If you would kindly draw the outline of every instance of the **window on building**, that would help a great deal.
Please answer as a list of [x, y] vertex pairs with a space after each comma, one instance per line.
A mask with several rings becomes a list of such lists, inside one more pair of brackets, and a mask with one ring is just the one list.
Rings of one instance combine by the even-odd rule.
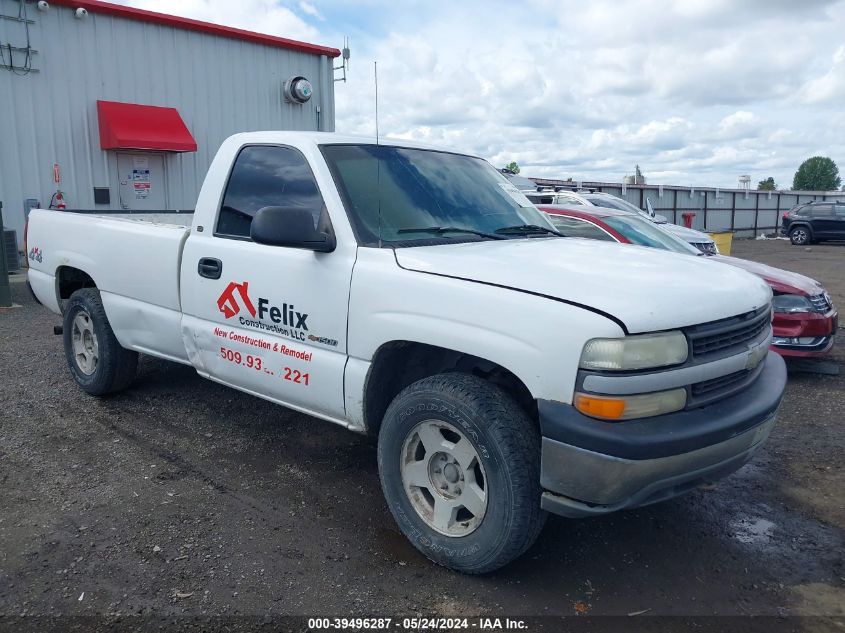
[[291, 148], [275, 146], [248, 146], [241, 150], [236, 160], [227, 184], [216, 228], [215, 235], [226, 237], [249, 238], [252, 219], [260, 208], [271, 206], [308, 208], [312, 213], [316, 229], [324, 203], [308, 163], [299, 151]]

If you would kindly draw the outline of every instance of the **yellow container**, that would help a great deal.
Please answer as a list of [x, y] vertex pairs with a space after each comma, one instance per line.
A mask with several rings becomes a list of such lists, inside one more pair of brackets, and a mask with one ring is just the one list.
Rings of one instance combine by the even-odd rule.
[[733, 234], [730, 230], [723, 232], [709, 233], [709, 235], [714, 241], [720, 254], [729, 256], [731, 254], [731, 250]]

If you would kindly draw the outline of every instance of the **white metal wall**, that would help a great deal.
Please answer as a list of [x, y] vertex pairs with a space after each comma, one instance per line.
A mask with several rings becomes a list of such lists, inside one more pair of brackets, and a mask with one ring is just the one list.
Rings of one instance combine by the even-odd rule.
[[[267, 129], [334, 131], [333, 60], [327, 57], [94, 13], [79, 21], [71, 9], [53, 5], [47, 12], [36, 11], [35, 4], [27, 3], [30, 41], [35, 51], [31, 72], [22, 76], [0, 67], [0, 198], [6, 227], [17, 230], [22, 243], [24, 198], [37, 198], [46, 206], [56, 188], [51, 175], [54, 162], [59, 164], [70, 208], [118, 208], [115, 151], [100, 150], [96, 105], [97, 99], [176, 107], [198, 143], [197, 153], [166, 153], [169, 207], [192, 210], [205, 172], [220, 143], [232, 133]], [[284, 81], [292, 75], [306, 76], [314, 86], [313, 98], [303, 106], [284, 103], [282, 92]], [[26, 47], [26, 22], [0, 18], [0, 44]], [[0, 15], [18, 17], [21, 6], [19, 0], [0, 0]], [[110, 187], [111, 205], [94, 206], [93, 187]], [[13, 50], [15, 65], [23, 61], [23, 54]]]

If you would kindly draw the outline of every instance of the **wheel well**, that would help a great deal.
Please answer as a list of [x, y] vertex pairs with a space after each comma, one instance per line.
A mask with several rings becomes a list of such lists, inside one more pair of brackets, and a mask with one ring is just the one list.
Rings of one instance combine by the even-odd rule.
[[806, 222], [793, 222], [788, 229], [790, 233], [796, 228], [803, 228], [807, 230], [811, 233], [813, 232], [810, 224]]
[[56, 273], [56, 291], [59, 304], [63, 309], [65, 303], [75, 291], [84, 288], [96, 288], [95, 282], [88, 274], [81, 270], [70, 266], [61, 266]]
[[367, 378], [363, 403], [366, 429], [371, 433], [377, 434], [384, 415], [390, 403], [402, 389], [423, 378], [442, 373], [457, 372], [468, 373], [482, 378], [500, 387], [513, 398], [520, 407], [524, 409], [533, 420], [538, 421], [536, 401], [524, 383], [514, 374], [500, 365], [479, 357], [431, 345], [406, 341], [393, 341], [380, 347], [374, 356]]

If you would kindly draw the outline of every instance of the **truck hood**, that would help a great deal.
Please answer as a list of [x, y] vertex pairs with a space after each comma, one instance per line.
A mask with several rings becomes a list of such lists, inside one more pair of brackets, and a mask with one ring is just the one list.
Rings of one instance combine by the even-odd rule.
[[784, 294], [793, 294], [811, 296], [822, 293], [824, 289], [819, 282], [801, 274], [777, 268], [756, 262], [722, 255], [711, 255], [709, 259], [735, 266], [759, 276], [771, 286], [773, 291]]
[[538, 294], [587, 307], [610, 315], [622, 322], [629, 333], [666, 330], [721, 319], [754, 310], [770, 302], [771, 290], [761, 279], [738, 268], [711, 261], [705, 257], [694, 257], [649, 248], [574, 238], [533, 238], [497, 241], [488, 241], [395, 249], [397, 264], [405, 270], [446, 276]]

